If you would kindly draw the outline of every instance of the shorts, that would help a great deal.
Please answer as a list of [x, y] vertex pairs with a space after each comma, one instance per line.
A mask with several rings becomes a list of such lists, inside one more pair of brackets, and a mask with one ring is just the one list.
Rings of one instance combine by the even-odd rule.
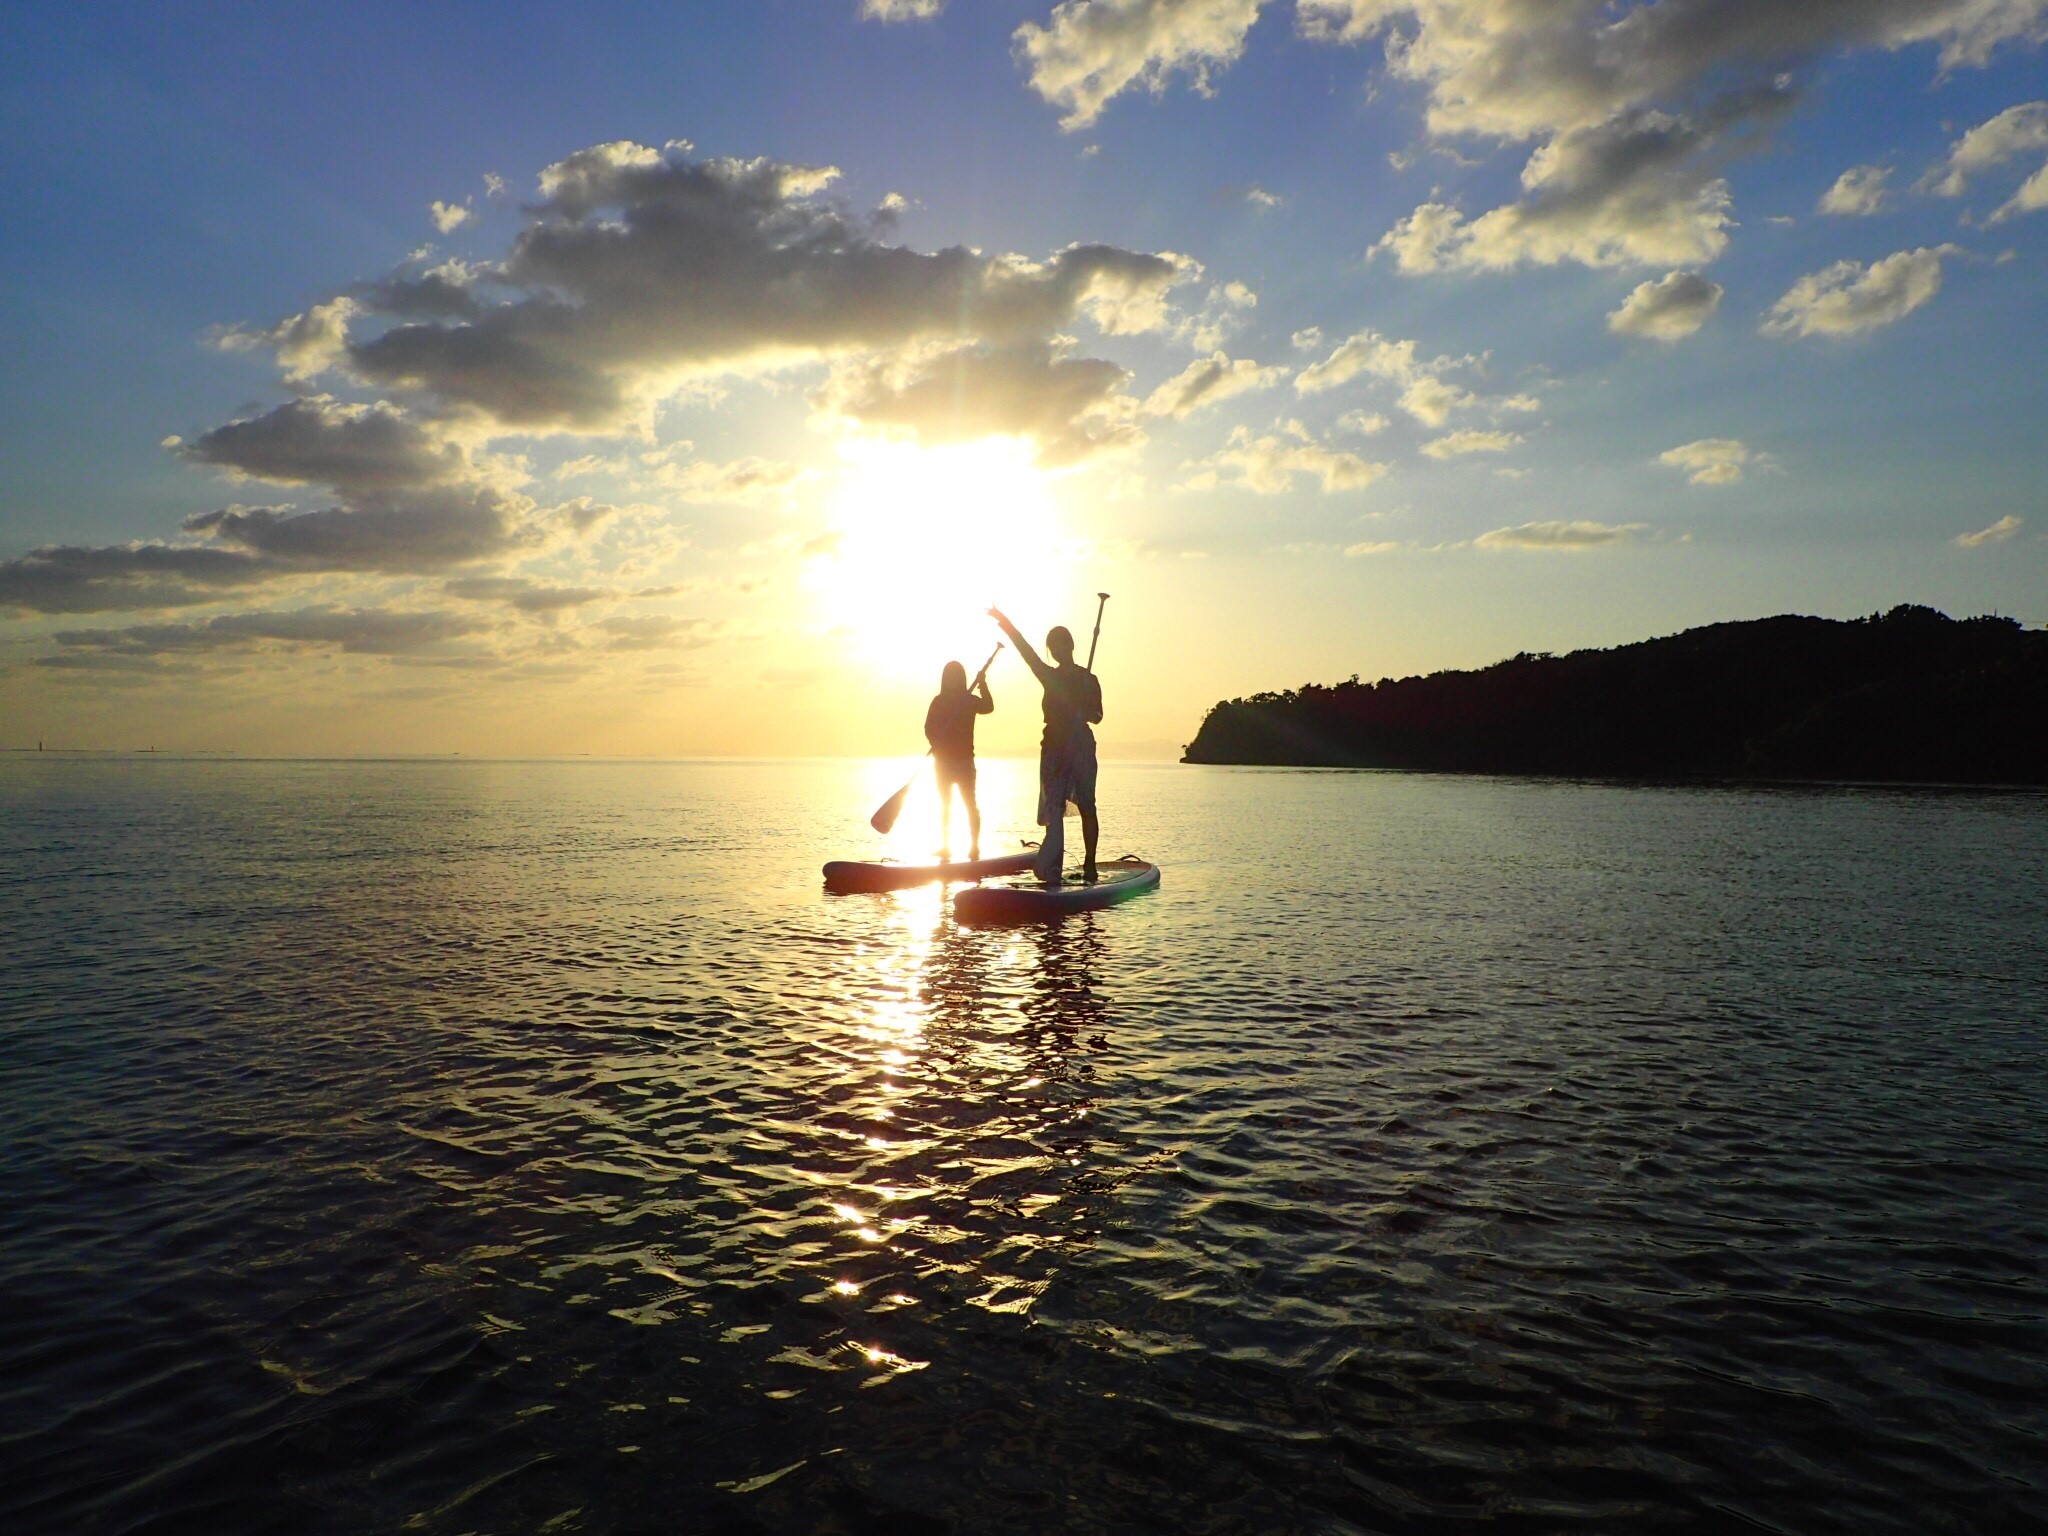
[[971, 758], [963, 762], [934, 759], [934, 770], [936, 781], [941, 790], [956, 786], [971, 793], [975, 789], [977, 772], [975, 762]]
[[1040, 761], [1040, 792], [1037, 821], [1045, 827], [1064, 817], [1066, 804], [1070, 801], [1083, 811], [1095, 810], [1097, 770], [1096, 746], [1092, 732], [1083, 732], [1063, 746], [1042, 743]]

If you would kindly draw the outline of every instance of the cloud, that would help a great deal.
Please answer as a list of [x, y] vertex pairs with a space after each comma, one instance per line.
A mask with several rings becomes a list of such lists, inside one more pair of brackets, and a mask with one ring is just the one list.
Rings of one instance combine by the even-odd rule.
[[1856, 335], [1894, 323], [1931, 300], [1940, 289], [1943, 257], [1960, 253], [1954, 245], [1900, 251], [1868, 265], [1848, 259], [1802, 277], [1771, 307], [1760, 329], [1772, 336]]
[[1345, 558], [1363, 558], [1396, 551], [1404, 547], [1397, 541], [1366, 541], [1352, 544], [1344, 547], [1341, 552]]
[[163, 624], [57, 632], [57, 643], [74, 650], [133, 657], [257, 647], [270, 643], [293, 647], [332, 647], [353, 654], [406, 655], [432, 650], [487, 627], [480, 621], [444, 612], [353, 608], [308, 608], [295, 610], [246, 612], [220, 616], [195, 624]]
[[843, 366], [812, 400], [821, 407], [851, 420], [908, 429], [924, 442], [953, 442], [1005, 434], [1032, 439], [1048, 464], [1070, 463], [1110, 449], [1136, 446], [1144, 437], [1131, 420], [1137, 403], [1121, 391], [1127, 372], [1108, 360], [1068, 357], [1050, 343], [1033, 343], [1002, 347], [969, 346], [927, 356]]
[[1522, 434], [1509, 432], [1468, 430], [1452, 433], [1424, 444], [1421, 450], [1425, 455], [1441, 460], [1477, 453], [1503, 453], [1524, 441]]
[[1855, 217], [1876, 215], [1888, 205], [1888, 184], [1891, 168], [1875, 165], [1859, 165], [1844, 171], [1822, 196], [1816, 210], [1823, 214]]
[[1670, 343], [1694, 334], [1717, 309], [1724, 293], [1722, 286], [1692, 272], [1674, 271], [1662, 279], [1643, 282], [1633, 289], [1619, 308], [1607, 315], [1607, 329], [1617, 334], [1639, 336]]
[[1647, 530], [1648, 525], [1638, 523], [1610, 525], [1592, 521], [1570, 521], [1553, 520], [1534, 522], [1492, 530], [1477, 537], [1474, 542], [1479, 548], [1568, 551], [1600, 547], [1629, 542]]
[[1783, 97], [1767, 93], [1724, 107], [1719, 121], [1704, 125], [1656, 110], [1634, 110], [1598, 124], [1567, 129], [1532, 153], [1521, 176], [1525, 197], [1469, 220], [1453, 205], [1427, 202], [1394, 226], [1373, 248], [1391, 253], [1401, 271], [1504, 270], [1525, 264], [1552, 265], [1570, 261], [1593, 267], [1694, 263], [1710, 260], [1724, 250], [1733, 209], [1728, 184], [1702, 164], [1700, 156], [1737, 122], [1781, 107]]
[[395, 495], [368, 495], [349, 504], [304, 512], [282, 507], [231, 508], [187, 517], [181, 526], [262, 559], [278, 572], [345, 571], [396, 573], [430, 572], [537, 547], [546, 537], [527, 500], [487, 487], [453, 487]]
[[1092, 125], [1110, 100], [1138, 85], [1158, 96], [1176, 74], [1187, 75], [1197, 93], [1210, 94], [1213, 74], [1237, 60], [1265, 0], [1064, 0], [1051, 11], [1046, 27], [1026, 22], [1013, 35], [1013, 46], [1032, 89], [1062, 112], [1060, 127], [1069, 132]]
[[1272, 210], [1285, 206], [1286, 199], [1257, 185], [1253, 185], [1245, 191], [1245, 201], [1262, 210]]
[[1390, 467], [1317, 442], [1297, 423], [1289, 422], [1281, 434], [1256, 435], [1243, 426], [1234, 430], [1219, 453], [1184, 466], [1194, 472], [1183, 484], [1183, 489], [1202, 490], [1230, 484], [1263, 495], [1281, 494], [1291, 490], [1297, 477], [1316, 478], [1325, 494], [1366, 488], [1389, 472]]
[[1746, 464], [1765, 462], [1761, 455], [1756, 455], [1739, 439], [1722, 438], [1697, 440], [1663, 452], [1658, 461], [1685, 472], [1691, 485], [1718, 486], [1736, 483], [1742, 480]]
[[1306, 36], [1342, 44], [1383, 36], [1389, 72], [1426, 86], [1430, 132], [1525, 139], [1598, 123], [1636, 106], [1691, 93], [1706, 80], [1763, 79], [1831, 53], [1932, 43], [1939, 46], [1942, 69], [1981, 65], [2004, 43], [2037, 41], [2048, 34], [2048, 11], [2039, 0], [1802, 0], [1790, 5], [1746, 0], [1674, 0], [1624, 7], [1586, 0], [1298, 0], [1298, 21]]
[[838, 171], [766, 160], [693, 159], [683, 152], [617, 141], [577, 152], [542, 172], [540, 202], [504, 259], [486, 270], [438, 273], [431, 298], [444, 315], [421, 319], [422, 283], [407, 275], [351, 289], [358, 316], [396, 321], [338, 347], [331, 335], [317, 356], [380, 391], [419, 395], [433, 410], [474, 418], [487, 430], [613, 432], [644, 425], [655, 401], [693, 382], [931, 350], [945, 344], [991, 348], [1042, 346], [1083, 320], [1107, 336], [1172, 330], [1171, 290], [1200, 275], [1200, 265], [1182, 256], [1079, 243], [1041, 260], [954, 247], [927, 254], [879, 238], [887, 220], [861, 219], [825, 197]]
[[1310, 38], [1350, 45], [1380, 39], [1389, 74], [1420, 84], [1426, 93], [1426, 127], [1439, 140], [1476, 137], [1504, 143], [1539, 142], [1523, 173], [1524, 198], [1470, 218], [1446, 201], [1425, 202], [1378, 243], [1404, 271], [1498, 270], [1522, 264], [1696, 265], [1720, 254], [1732, 225], [1732, 196], [1715, 163], [1744, 144], [1736, 134], [1781, 112], [1798, 94], [1800, 74], [1829, 56], [1859, 49], [1934, 44], [1943, 70], [1984, 64], [2003, 44], [2038, 41], [2048, 30], [2044, 0], [1805, 0], [1777, 5], [1751, 0], [1667, 0], [1621, 5], [1595, 0], [1297, 0], [1298, 26]]
[[430, 205], [430, 216], [437, 230], [444, 235], [451, 233], [472, 217], [472, 210], [466, 205], [433, 200]]
[[2023, 525], [2023, 518], [2008, 514], [1986, 528], [1956, 536], [1955, 543], [1962, 547], [1973, 548], [2005, 541], [2017, 534]]
[[461, 478], [469, 473], [468, 459], [457, 447], [438, 439], [389, 403], [345, 404], [325, 395], [298, 398], [263, 414], [227, 423], [176, 449], [183, 461], [227, 471], [231, 476], [288, 484], [328, 484], [345, 493], [388, 492]]
[[861, 19], [892, 23], [935, 19], [943, 10], [947, 0], [862, 0], [859, 13]]
[[783, 497], [813, 473], [800, 465], [750, 456], [728, 462], [693, 460], [682, 463], [662, 462], [646, 480], [682, 500], [695, 503], [760, 503]]
[[461, 578], [444, 582], [441, 589], [447, 595], [471, 601], [499, 602], [520, 612], [535, 615], [550, 615], [617, 595], [600, 588], [555, 586], [515, 576]]
[[2048, 149], [2048, 101], [2034, 101], [2013, 106], [1972, 128], [1955, 141], [1946, 162], [1923, 179], [1922, 187], [1944, 197], [1959, 197], [1966, 191], [1970, 179], [1993, 169], [2017, 156]]
[[1340, 386], [1363, 374], [1397, 385], [1399, 406], [1417, 420], [1431, 427], [1442, 426], [1454, 410], [1488, 407], [1520, 411], [1534, 409], [1538, 403], [1528, 395], [1489, 401], [1443, 376], [1447, 372], [1476, 366], [1479, 359], [1444, 356], [1421, 358], [1415, 340], [1393, 340], [1369, 328], [1354, 334], [1336, 347], [1327, 358], [1302, 370], [1295, 378], [1295, 391], [1305, 396]]
[[1220, 350], [1208, 357], [1191, 363], [1181, 373], [1159, 385], [1145, 401], [1143, 409], [1148, 415], [1184, 418], [1202, 407], [1216, 404], [1241, 393], [1272, 388], [1286, 378], [1290, 370], [1281, 366], [1261, 366], [1247, 359], [1232, 359]]
[[190, 607], [219, 601], [227, 593], [271, 579], [274, 570], [245, 552], [200, 545], [135, 543], [102, 547], [42, 546], [23, 556], [0, 561], [0, 610], [55, 614]]
[[335, 367], [346, 356], [348, 324], [359, 308], [355, 299], [345, 294], [286, 319], [267, 329], [252, 330], [234, 325], [215, 333], [214, 344], [226, 351], [272, 351], [287, 382], [303, 383]]
[[1363, 435], [1373, 435], [1385, 430], [1389, 423], [1387, 417], [1377, 412], [1369, 412], [1361, 409], [1347, 412], [1334, 423], [1335, 430]]

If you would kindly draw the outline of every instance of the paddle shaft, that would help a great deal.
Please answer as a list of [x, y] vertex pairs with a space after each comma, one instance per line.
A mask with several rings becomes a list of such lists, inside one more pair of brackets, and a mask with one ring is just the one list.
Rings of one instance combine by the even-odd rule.
[[1098, 593], [1098, 611], [1091, 640], [1091, 646], [1085, 670], [1092, 670], [1101, 631], [1103, 615], [1109, 593]]

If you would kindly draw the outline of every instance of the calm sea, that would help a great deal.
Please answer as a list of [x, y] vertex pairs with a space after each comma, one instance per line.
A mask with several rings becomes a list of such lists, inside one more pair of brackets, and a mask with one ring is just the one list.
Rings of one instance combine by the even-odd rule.
[[[960, 930], [937, 894], [826, 898], [817, 866], [874, 848], [864, 818], [905, 765], [857, 763], [284, 763], [26, 759], [0, 772], [0, 1531], [29, 1532], [860, 1532], [2039, 1531], [2048, 1463], [2048, 796], [1648, 787], [1398, 775], [1106, 766], [1105, 849], [1159, 859], [1164, 888], [1117, 910], [1028, 931]], [[992, 847], [1011, 841], [1030, 798], [1016, 764], [986, 766]]]

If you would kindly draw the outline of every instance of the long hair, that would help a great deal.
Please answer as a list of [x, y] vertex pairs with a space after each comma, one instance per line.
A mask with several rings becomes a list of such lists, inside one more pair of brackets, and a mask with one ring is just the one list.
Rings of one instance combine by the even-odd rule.
[[967, 681], [964, 665], [956, 660], [947, 662], [942, 670], [941, 693], [957, 693], [966, 691]]

